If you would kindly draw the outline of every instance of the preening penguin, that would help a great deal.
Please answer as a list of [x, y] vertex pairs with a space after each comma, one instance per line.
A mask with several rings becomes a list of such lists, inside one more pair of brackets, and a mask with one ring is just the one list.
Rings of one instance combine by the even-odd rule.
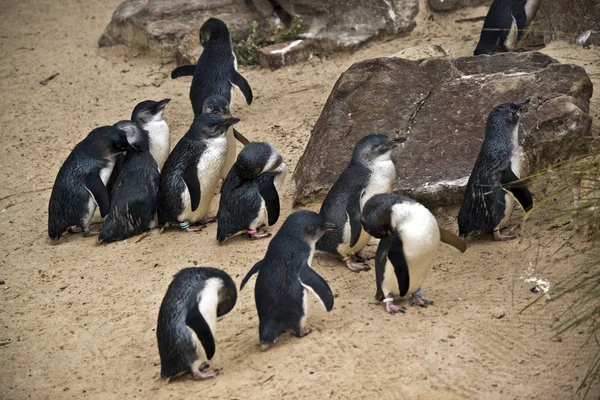
[[[203, 105], [202, 113], [215, 113], [219, 114], [222, 118], [231, 118], [232, 116], [230, 111], [229, 104], [223, 96], [219, 95], [213, 95], [206, 99]], [[230, 132], [228, 129], [228, 147], [231, 140], [236, 139], [245, 146], [249, 143], [249, 140], [242, 135], [235, 127], [232, 127], [231, 130], [233, 134], [233, 138], [229, 137]], [[235, 157], [235, 152], [233, 152], [233, 156]], [[235, 143], [233, 143], [234, 149], [235, 147]], [[228, 151], [228, 157], [230, 154]]]
[[263, 349], [274, 343], [281, 334], [290, 329], [300, 338], [311, 331], [305, 327], [307, 315], [307, 292], [311, 291], [318, 297], [328, 312], [333, 308], [334, 300], [331, 290], [326, 281], [311, 268], [312, 260], [315, 248], [315, 243], [325, 232], [335, 228], [333, 224], [324, 222], [323, 216], [310, 211], [299, 211], [290, 215], [270, 242], [264, 259], [255, 264], [242, 281], [240, 291], [254, 273], [258, 273], [255, 289], [255, 298], [259, 319], [259, 337]]
[[361, 217], [361, 224], [368, 233], [377, 238], [381, 239], [377, 251], [375, 264], [377, 289], [376, 298], [383, 301], [387, 312], [392, 314], [405, 311], [404, 307], [394, 304], [394, 299], [411, 293], [410, 304], [425, 307], [433, 302], [422, 296], [421, 287], [426, 277], [431, 269], [441, 241], [453, 245], [463, 253], [466, 249], [466, 245], [460, 238], [448, 231], [440, 229], [435, 218], [426, 207], [407, 197], [395, 194], [379, 194], [374, 196], [365, 204]]
[[208, 371], [209, 366], [203, 361], [212, 359], [216, 349], [215, 343], [217, 318], [230, 312], [235, 305], [237, 298], [237, 290], [232, 278], [226, 273], [220, 269], [204, 267], [193, 267], [183, 269], [177, 273], [169, 286], [160, 308], [156, 330], [158, 346], [161, 362], [161, 379], [169, 379], [186, 372], [191, 372], [195, 379], [206, 379], [214, 377], [219, 374], [219, 370]]
[[[189, 130], [177, 144], [167, 159], [162, 172], [158, 190], [157, 207], [158, 222], [161, 227], [168, 223], [179, 223], [182, 228], [191, 231], [197, 231], [203, 229], [206, 223], [216, 221], [214, 217], [206, 218], [217, 185], [227, 152], [227, 141], [224, 135], [229, 127], [240, 121], [236, 118], [223, 119], [218, 114], [202, 114], [194, 120]], [[199, 226], [189, 227], [194, 223], [199, 223]]]
[[157, 164], [150, 151], [148, 133], [140, 127], [138, 123], [131, 121], [121, 121], [114, 126], [126, 130], [131, 129], [142, 138], [138, 142], [138, 152], [127, 152], [123, 160], [117, 177], [114, 182], [110, 196], [110, 209], [101, 229], [98, 240], [105, 243], [125, 239], [153, 228], [156, 224], [156, 199], [160, 174]]
[[519, 115], [530, 103], [529, 99], [521, 103], [506, 103], [498, 106], [491, 111], [487, 120], [485, 138], [467, 184], [461, 208], [458, 216], [459, 234], [464, 237], [475, 232], [493, 232], [495, 240], [506, 240], [516, 238], [513, 234], [502, 235], [501, 230], [510, 217], [513, 207], [513, 195], [525, 211], [529, 211], [533, 205], [532, 195], [526, 187], [524, 183], [519, 181], [521, 172], [520, 163], [520, 149], [518, 141]]
[[524, 29], [531, 23], [534, 18], [539, 6], [540, 0], [494, 0], [486, 16], [478, 44], [473, 55], [488, 54], [510, 51], [514, 49], [524, 34]]
[[167, 98], [159, 101], [147, 100], [137, 104], [132, 113], [132, 121], [137, 122], [143, 130], [147, 131], [149, 139], [149, 150], [161, 171], [170, 151], [170, 136], [169, 128], [163, 116], [165, 107], [171, 99]]
[[285, 177], [286, 167], [282, 157], [271, 144], [264, 142], [251, 142], [242, 150], [224, 182], [222, 187], [218, 215], [217, 239], [221, 244], [230, 236], [242, 231], [246, 231], [251, 239], [257, 239], [272, 236], [269, 232], [260, 228], [265, 224], [272, 225], [278, 221], [280, 209], [279, 191]]
[[76, 145], [61, 167], [55, 181], [49, 202], [48, 217], [48, 234], [51, 239], [57, 240], [69, 229], [74, 232], [80, 231], [89, 232], [89, 225], [97, 206], [100, 208], [101, 217], [105, 217], [109, 210], [109, 195], [105, 185], [111, 175], [117, 155], [126, 151], [138, 151], [138, 141], [142, 139], [133, 130], [124, 130], [111, 126], [104, 126], [91, 131], [86, 138]]
[[360, 215], [363, 205], [375, 194], [392, 192], [396, 176], [395, 167], [390, 157], [392, 151], [396, 145], [405, 141], [403, 137], [392, 139], [380, 134], [371, 134], [361, 139], [355, 146], [350, 164], [342, 173], [327, 195], [322, 205], [320, 213], [326, 221], [337, 225], [338, 229], [326, 233], [315, 245], [318, 250], [341, 255], [346, 263], [347, 267], [356, 272], [370, 269], [363, 261], [357, 260], [356, 255], [363, 260], [374, 256], [361, 250], [367, 245], [371, 236], [361, 228]]
[[[224, 97], [230, 107], [232, 103], [232, 91], [234, 85], [240, 89], [249, 105], [252, 103], [253, 96], [251, 88], [245, 78], [237, 72], [237, 61], [233, 49], [229, 31], [226, 24], [221, 20], [214, 18], [210, 18], [200, 27], [200, 40], [203, 50], [196, 65], [186, 65], [175, 68], [170, 76], [174, 79], [184, 76], [193, 76], [190, 92], [190, 100], [196, 117], [202, 113], [204, 103], [211, 95], [219, 95]], [[236, 153], [236, 146], [232, 129], [228, 134], [228, 154], [222, 176], [223, 180], [235, 161]]]

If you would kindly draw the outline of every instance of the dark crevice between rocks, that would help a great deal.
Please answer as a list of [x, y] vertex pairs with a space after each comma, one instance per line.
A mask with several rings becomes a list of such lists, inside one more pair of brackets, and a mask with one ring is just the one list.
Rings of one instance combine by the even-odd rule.
[[425, 103], [430, 97], [433, 91], [433, 87], [431, 87], [428, 92], [424, 99], [418, 104], [415, 110], [409, 119], [407, 124], [407, 128], [406, 133], [409, 134], [412, 128], [412, 126], [419, 112], [424, 105]]

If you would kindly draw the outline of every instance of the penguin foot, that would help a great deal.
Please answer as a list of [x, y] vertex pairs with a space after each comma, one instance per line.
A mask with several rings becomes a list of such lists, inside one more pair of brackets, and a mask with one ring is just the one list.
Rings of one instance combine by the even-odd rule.
[[68, 232], [74, 234], [80, 233], [83, 232], [83, 228], [82, 228], [79, 226], [72, 226], [68, 228]]
[[209, 371], [203, 370], [205, 371], [197, 370], [193, 371], [192, 374], [194, 379], [199, 380], [204, 380], [208, 379], [213, 378], [220, 374], [220, 370], [216, 369]]
[[196, 225], [190, 226], [186, 228], [184, 228], [185, 231], [190, 232], [198, 232], [202, 230], [206, 227], [206, 225], [202, 225], [198, 224]]
[[361, 261], [356, 261], [352, 259], [348, 259], [346, 262], [347, 267], [354, 272], [370, 271], [371, 267], [365, 263]]
[[500, 230], [494, 230], [493, 235], [494, 240], [499, 241], [505, 241], [512, 240], [517, 238], [517, 235], [516, 235], [510, 231], [507, 232], [510, 232], [506, 234], [502, 234]]
[[297, 337], [300, 338], [306, 336], [312, 332], [312, 329], [308, 327], [304, 327], [297, 331], [292, 333]]
[[404, 313], [406, 312], [406, 308], [403, 306], [399, 306], [401, 305], [394, 304], [394, 300], [393, 296], [388, 296], [390, 297], [387, 297], [383, 300], [384, 304], [386, 310], [389, 314]]
[[247, 230], [248, 235], [250, 240], [256, 240], [269, 237], [273, 235], [269, 232], [260, 228], [256, 230]]
[[210, 217], [206, 217], [197, 222], [197, 224], [202, 225], [206, 225], [212, 223], [217, 222], [217, 218], [216, 216], [212, 216]]
[[369, 260], [375, 258], [376, 254], [375, 252], [366, 250], [367, 249], [363, 249], [356, 253], [356, 255], [357, 257], [363, 260]]
[[260, 344], [260, 346], [259, 347], [262, 352], [264, 352], [270, 349], [273, 345], [274, 344]]
[[417, 292], [413, 293], [410, 299], [410, 305], [413, 306], [428, 307], [426, 306], [430, 305], [434, 302], [422, 296], [420, 289]]

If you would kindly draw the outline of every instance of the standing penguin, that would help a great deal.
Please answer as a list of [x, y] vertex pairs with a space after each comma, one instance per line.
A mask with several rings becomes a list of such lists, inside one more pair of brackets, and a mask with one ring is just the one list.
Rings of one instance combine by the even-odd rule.
[[396, 174], [395, 167], [390, 157], [392, 151], [397, 144], [403, 143], [406, 139], [402, 137], [391, 140], [386, 135], [376, 134], [371, 134], [361, 139], [355, 146], [349, 166], [344, 170], [327, 195], [322, 205], [320, 213], [326, 221], [334, 223], [339, 228], [323, 235], [316, 245], [317, 249], [342, 256], [348, 268], [356, 272], [365, 271], [370, 268], [362, 261], [356, 260], [356, 256], [366, 260], [374, 256], [362, 250], [369, 243], [370, 235], [361, 229], [360, 216], [362, 208], [368, 199], [376, 194], [392, 192]]
[[531, 23], [535, 16], [539, 6], [540, 0], [494, 0], [486, 16], [478, 44], [473, 55], [490, 54], [501, 52], [512, 51], [524, 34], [524, 29]]
[[101, 229], [98, 240], [105, 243], [126, 239], [135, 235], [151, 229], [156, 226], [156, 199], [160, 174], [157, 164], [150, 151], [148, 133], [140, 127], [138, 123], [131, 121], [121, 121], [114, 125], [118, 128], [135, 130], [142, 139], [138, 141], [139, 152], [127, 152], [122, 162], [118, 176], [115, 181], [110, 196], [110, 209]]
[[441, 241], [453, 245], [463, 253], [466, 249], [466, 244], [452, 233], [439, 228], [435, 218], [428, 209], [410, 198], [395, 194], [379, 194], [374, 196], [365, 204], [361, 217], [361, 224], [368, 233], [377, 238], [381, 239], [377, 250], [375, 266], [376, 272], [376, 284], [377, 288], [376, 297], [379, 301], [383, 300], [387, 312], [392, 314], [405, 311], [404, 307], [394, 304], [394, 299], [399, 296], [403, 297], [407, 294], [411, 293], [410, 304], [425, 307], [433, 302], [423, 297], [421, 291], [421, 287], [426, 277], [431, 269]]
[[244, 147], [224, 182], [222, 187], [218, 215], [217, 239], [221, 244], [228, 237], [242, 231], [246, 231], [251, 239], [258, 239], [272, 236], [267, 231], [260, 228], [265, 224], [272, 225], [278, 221], [280, 209], [279, 191], [285, 177], [286, 165], [278, 152], [271, 144], [264, 142], [253, 142]]
[[[222, 95], [230, 106], [232, 102], [232, 91], [234, 85], [240, 89], [249, 105], [252, 103], [253, 95], [250, 86], [243, 76], [237, 72], [237, 61], [233, 49], [229, 31], [226, 24], [221, 20], [214, 18], [210, 18], [200, 27], [200, 40], [203, 50], [196, 65], [185, 65], [175, 68], [171, 74], [172, 80], [184, 76], [193, 76], [190, 92], [190, 100], [196, 117], [201, 114], [205, 100], [211, 95]], [[236, 153], [236, 145], [232, 129], [227, 133], [228, 145], [228, 154], [222, 176], [223, 180], [235, 161]]]
[[[202, 114], [194, 120], [189, 130], [177, 144], [167, 159], [162, 172], [158, 190], [157, 205], [158, 222], [161, 227], [168, 223], [179, 223], [182, 228], [188, 231], [198, 231], [204, 228], [205, 224], [217, 220], [213, 217], [205, 218], [215, 191], [225, 159], [227, 151], [227, 140], [224, 135], [229, 127], [240, 121], [236, 118], [223, 119], [218, 114]], [[198, 226], [190, 227], [190, 224], [199, 222]]]
[[255, 298], [259, 319], [259, 334], [261, 346], [264, 350], [275, 343], [279, 336], [290, 329], [300, 338], [311, 331], [305, 328], [308, 302], [307, 291], [314, 292], [328, 312], [332, 309], [334, 300], [331, 290], [326, 281], [311, 268], [312, 260], [315, 248], [315, 243], [325, 232], [335, 228], [333, 224], [325, 223], [323, 217], [311, 211], [299, 211], [290, 215], [270, 242], [264, 259], [255, 264], [242, 281], [240, 291], [252, 275], [258, 273], [255, 289]]
[[102, 217], [106, 216], [109, 210], [109, 194], [105, 186], [112, 172], [117, 155], [126, 151], [138, 151], [138, 142], [142, 139], [135, 130], [129, 129], [125, 130], [112, 126], [105, 126], [92, 130], [86, 138], [76, 145], [61, 167], [55, 181], [49, 202], [48, 217], [48, 234], [51, 239], [58, 240], [66, 230], [74, 232], [89, 232], [89, 224], [98, 205]]
[[200, 380], [214, 377], [221, 372], [216, 369], [208, 372], [209, 366], [203, 361], [212, 359], [216, 348], [215, 343], [217, 318], [230, 312], [236, 304], [237, 292], [235, 285], [231, 277], [220, 269], [204, 267], [192, 267], [183, 269], [178, 272], [169, 286], [160, 308], [156, 332], [161, 365], [161, 378], [165, 380], [186, 372], [191, 372], [194, 378]]
[[495, 240], [507, 240], [516, 238], [513, 234], [502, 235], [501, 231], [510, 217], [513, 207], [513, 195], [525, 210], [529, 211], [533, 204], [532, 195], [520, 179], [520, 147], [518, 141], [519, 113], [528, 107], [529, 99], [519, 104], [511, 103], [502, 104], [493, 109], [488, 116], [484, 141], [467, 184], [461, 208], [458, 216], [459, 234], [464, 237], [470, 234], [481, 231], [492, 232]]
[[170, 151], [170, 135], [169, 128], [163, 117], [165, 106], [169, 103], [171, 99], [167, 98], [157, 102], [152, 100], [143, 101], [136, 105], [133, 111], [131, 120], [138, 123], [142, 129], [148, 132], [149, 142], [149, 150], [161, 171]]

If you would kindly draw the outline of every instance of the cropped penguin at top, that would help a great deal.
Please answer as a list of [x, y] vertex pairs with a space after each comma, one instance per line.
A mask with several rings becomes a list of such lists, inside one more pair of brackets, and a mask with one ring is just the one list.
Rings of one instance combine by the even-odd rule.
[[489, 114], [486, 125], [485, 137], [482, 146], [467, 184], [461, 208], [458, 216], [459, 234], [464, 237], [477, 232], [493, 232], [495, 240], [507, 240], [516, 238], [515, 234], [502, 234], [501, 231], [509, 219], [513, 209], [513, 196], [526, 211], [530, 211], [533, 205], [532, 195], [520, 178], [521, 171], [520, 148], [518, 139], [519, 121], [520, 113], [526, 109], [530, 103], [528, 99], [520, 103], [505, 103], [494, 108]]
[[305, 327], [308, 308], [307, 292], [310, 291], [317, 296], [327, 311], [332, 309], [334, 300], [330, 287], [324, 279], [311, 268], [316, 241], [326, 232], [336, 228], [333, 224], [325, 222], [322, 216], [310, 211], [297, 211], [289, 216], [269, 244], [264, 258], [253, 266], [243, 279], [240, 287], [241, 291], [253, 274], [258, 273], [255, 288], [255, 299], [259, 320], [259, 335], [261, 347], [264, 351], [277, 340], [280, 335], [289, 330], [299, 337], [305, 336], [311, 330]]
[[76, 145], [61, 167], [57, 175], [50, 198], [48, 212], [48, 234], [51, 239], [58, 240], [68, 230], [74, 233], [82, 231], [88, 233], [90, 222], [98, 205], [101, 217], [105, 217], [109, 210], [110, 200], [106, 185], [114, 167], [116, 156], [127, 151], [139, 151], [138, 144], [141, 138], [136, 131], [126, 130], [113, 126], [105, 126], [95, 129], [88, 134], [86, 138]]
[[392, 151], [398, 144], [403, 143], [406, 139], [402, 137], [391, 139], [381, 134], [370, 134], [359, 140], [354, 149], [350, 163], [334, 184], [326, 196], [320, 209], [320, 213], [326, 221], [335, 224], [338, 228], [323, 235], [316, 245], [316, 249], [342, 256], [348, 268], [356, 272], [368, 270], [369, 266], [363, 261], [375, 256], [363, 250], [370, 240], [370, 235], [360, 227], [360, 213], [365, 203], [376, 194], [392, 192], [396, 176], [395, 166], [391, 158]]

